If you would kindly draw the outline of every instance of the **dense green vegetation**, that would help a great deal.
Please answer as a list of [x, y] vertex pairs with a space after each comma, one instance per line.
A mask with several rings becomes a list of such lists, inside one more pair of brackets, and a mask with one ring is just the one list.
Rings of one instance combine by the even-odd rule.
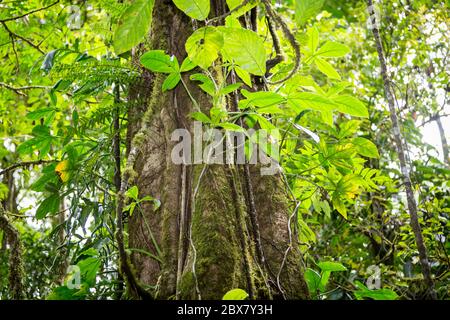
[[[371, 1], [293, 0], [129, 0], [28, 0], [0, 0], [0, 299], [175, 299], [188, 298], [261, 299], [449, 299], [450, 158], [449, 153], [449, 14], [448, 1], [418, 0]], [[171, 132], [182, 127], [192, 132], [194, 120], [225, 134], [246, 133], [245, 164], [175, 164], [171, 162]], [[252, 156], [255, 145], [277, 165], [274, 174], [261, 176], [261, 164], [248, 163]]]

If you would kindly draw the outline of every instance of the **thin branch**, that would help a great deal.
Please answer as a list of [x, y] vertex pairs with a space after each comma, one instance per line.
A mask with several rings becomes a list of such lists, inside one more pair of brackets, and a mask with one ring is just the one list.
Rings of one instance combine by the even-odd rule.
[[20, 39], [24, 41], [30, 45], [32, 47], [38, 51], [42, 54], [46, 54], [45, 53], [39, 46], [34, 44], [33, 42], [22, 36], [10, 30], [6, 23], [2, 21], [3, 22], [1, 22], [5, 29], [10, 35], [11, 37]]
[[4, 19], [1, 19], [0, 22], [6, 22], [20, 19], [37, 12], [42, 11], [51, 7], [59, 3], [60, 2], [59, 0], [47, 6], [33, 10], [21, 15]]
[[6, 173], [16, 169], [17, 168], [21, 167], [25, 167], [33, 165], [37, 165], [54, 162], [58, 160], [35, 160], [37, 161], [32, 161], [20, 162], [10, 166], [0, 171], [0, 176], [1, 176]]
[[0, 82], [0, 86], [15, 92], [17, 94], [22, 96], [26, 96], [26, 94], [21, 91], [23, 91], [37, 89], [48, 89], [52, 87], [48, 86], [43, 86], [39, 85], [29, 86], [16, 87], [5, 83], [4, 82]]

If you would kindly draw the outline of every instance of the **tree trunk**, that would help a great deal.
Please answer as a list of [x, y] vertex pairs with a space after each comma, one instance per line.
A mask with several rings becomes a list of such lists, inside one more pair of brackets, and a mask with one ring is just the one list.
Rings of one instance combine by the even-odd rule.
[[[178, 142], [170, 141], [173, 130], [183, 128], [193, 131], [193, 123], [189, 116], [193, 109], [193, 104], [184, 87], [180, 84], [173, 90], [163, 93], [161, 89], [162, 77], [143, 71], [142, 79], [131, 88], [129, 98], [141, 102], [138, 107], [130, 109], [128, 143], [140, 148], [134, 164], [133, 183], [139, 187], [140, 197], [148, 195], [161, 200], [161, 206], [155, 210], [151, 202], [143, 202], [141, 212], [136, 212], [130, 217], [128, 227], [129, 247], [144, 250], [160, 258], [160, 260], [134, 251], [132, 261], [137, 279], [145, 285], [156, 286], [156, 299], [172, 298], [219, 299], [230, 289], [239, 288], [246, 290], [252, 298], [274, 298], [303, 299], [309, 296], [303, 276], [302, 258], [295, 239], [290, 240], [288, 224], [291, 207], [289, 199], [280, 175], [262, 177], [258, 166], [210, 165], [175, 165], [171, 159], [171, 150]], [[183, 44], [193, 31], [192, 21], [167, 0], [155, 0], [153, 23], [150, 37], [151, 49], [163, 49], [169, 54], [174, 54], [181, 63], [186, 56]], [[206, 94], [189, 81], [189, 74], [183, 74], [183, 80], [202, 110], [207, 113], [212, 103]], [[225, 1], [212, 1], [212, 15], [219, 15], [225, 12]], [[259, 259], [254, 229], [259, 232], [264, 259]], [[144, 124], [146, 129], [143, 135], [132, 137]], [[142, 53], [141, 47], [134, 51], [135, 57]], [[251, 218], [252, 210], [256, 212], [256, 217]], [[244, 179], [247, 168], [248, 179]], [[222, 71], [216, 70], [219, 77]]]
[[388, 102], [393, 131], [394, 139], [399, 160], [402, 177], [405, 188], [411, 227], [415, 236], [415, 240], [419, 254], [422, 272], [428, 291], [429, 297], [436, 300], [436, 293], [434, 289], [434, 283], [431, 274], [431, 269], [426, 248], [423, 237], [421, 227], [419, 223], [417, 204], [415, 200], [409, 169], [406, 162], [405, 146], [404, 145], [399, 122], [395, 107], [394, 96], [391, 90], [391, 80], [388, 74], [386, 61], [383, 50], [382, 43], [377, 23], [372, 0], [367, 0], [369, 13], [371, 21], [373, 33], [377, 51], [379, 58], [384, 87], [384, 91]]
[[440, 135], [442, 148], [443, 152], [444, 162], [445, 164], [450, 165], [450, 161], [449, 146], [446, 137], [444, 128], [442, 124], [441, 117], [438, 115], [436, 115], [435, 121], [436, 121], [439, 131]]

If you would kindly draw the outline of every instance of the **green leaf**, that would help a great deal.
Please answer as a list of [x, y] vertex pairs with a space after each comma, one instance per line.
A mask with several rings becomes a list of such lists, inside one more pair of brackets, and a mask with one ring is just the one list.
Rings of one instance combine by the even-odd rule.
[[194, 112], [189, 115], [193, 118], [193, 119], [199, 121], [203, 123], [211, 123], [211, 119], [205, 114], [202, 112]]
[[324, 3], [324, 0], [296, 0], [295, 14], [296, 22], [301, 26], [305, 24], [308, 20], [309, 18], [314, 17], [318, 14], [322, 7]]
[[235, 91], [241, 87], [242, 85], [242, 83], [236, 83], [229, 85], [219, 90], [218, 94], [221, 95], [226, 95]]
[[199, 85], [201, 89], [207, 93], [212, 96], [214, 96], [216, 91], [214, 83], [209, 77], [203, 74], [197, 73], [199, 74], [194, 74], [190, 76], [190, 79], [193, 80], [203, 82], [201, 83], [203, 84]]
[[221, 51], [225, 59], [231, 62], [232, 61], [242, 69], [252, 74], [262, 76], [266, 73], [266, 54], [263, 40], [254, 32], [250, 30], [239, 28], [234, 28], [220, 27], [224, 34], [224, 44]]
[[346, 219], [347, 219], [347, 209], [345, 206], [345, 205], [342, 200], [338, 195], [334, 194], [332, 198], [333, 207]]
[[358, 99], [352, 96], [348, 95], [342, 95], [332, 98], [333, 102], [337, 104], [336, 110], [338, 111], [352, 116], [363, 117], [367, 118], [369, 115], [368, 110], [364, 103], [363, 103]]
[[314, 60], [314, 62], [320, 71], [330, 78], [340, 80], [341, 78], [337, 71], [334, 68], [331, 64], [321, 58], [315, 57]]
[[266, 107], [278, 105], [283, 103], [287, 100], [284, 97], [274, 92], [264, 91], [254, 92], [250, 92], [244, 89], [240, 92], [248, 99], [244, 99], [239, 102], [239, 109], [245, 109], [251, 106], [258, 107]]
[[36, 212], [36, 219], [42, 219], [46, 217], [49, 213], [52, 214], [59, 212], [60, 198], [59, 194], [52, 194], [41, 203]]
[[98, 258], [94, 257], [89, 257], [89, 258], [82, 260], [81, 261], [77, 263], [77, 265], [80, 269], [80, 271], [83, 282], [87, 283], [90, 287], [94, 286], [96, 282], [96, 276], [99, 269], [101, 265], [101, 261]]
[[137, 186], [133, 186], [125, 192], [125, 195], [129, 198], [133, 199], [133, 200], [137, 201], [139, 196], [139, 191]]
[[46, 297], [46, 300], [84, 300], [86, 297], [88, 292], [87, 290], [88, 288], [82, 286], [81, 290], [74, 289], [70, 289], [66, 286], [60, 286], [55, 288], [54, 288], [52, 292]]
[[235, 66], [235, 69], [234, 69], [237, 75], [244, 83], [250, 87], [252, 86], [252, 83], [250, 74], [248, 72], [237, 66]]
[[309, 268], [305, 271], [304, 275], [309, 291], [312, 296], [313, 297], [317, 298], [317, 293], [321, 280], [321, 276], [315, 271]]
[[[255, 1], [251, 1], [239, 9], [238, 9], [231, 13], [233, 17], [238, 17], [242, 15], [252, 8], [256, 6], [257, 2]], [[230, 10], [230, 11], [235, 9], [236, 8], [244, 2], [244, 0], [226, 0], [228, 7]]]
[[311, 54], [314, 54], [318, 46], [319, 42], [319, 32], [316, 27], [313, 27], [308, 30], [308, 47], [311, 52]]
[[212, 64], [218, 57], [219, 50], [221, 49], [224, 44], [224, 40], [221, 32], [220, 32], [214, 27], [204, 27], [195, 31], [187, 40], [185, 44], [186, 51], [191, 61], [199, 66], [204, 69], [206, 69], [212, 65]]
[[226, 123], [221, 123], [217, 125], [222, 128], [228, 131], [242, 132], [246, 131], [242, 127], [233, 123], [232, 123], [224, 122]]
[[113, 37], [113, 44], [116, 54], [121, 54], [128, 51], [141, 42], [148, 33], [150, 29], [152, 21], [152, 13], [154, 5], [154, 0], [135, 0], [125, 11], [119, 20], [119, 23]]
[[173, 0], [174, 4], [187, 15], [192, 18], [198, 20], [204, 20], [208, 17], [210, 10], [210, 0]]
[[342, 263], [327, 261], [329, 262], [322, 262], [318, 263], [318, 265], [322, 271], [329, 271], [333, 272], [340, 271], [346, 271], [347, 269], [346, 267], [341, 264]]
[[196, 64], [191, 61], [187, 56], [181, 65], [180, 72], [186, 72], [191, 70], [197, 66]]
[[319, 111], [324, 112], [328, 111], [330, 112], [334, 109], [336, 105], [328, 98], [318, 94], [310, 92], [299, 92], [289, 95], [288, 100], [288, 104], [295, 109], [296, 112], [298, 113], [306, 109], [310, 109]]
[[361, 137], [357, 137], [352, 139], [352, 143], [355, 147], [358, 153], [366, 157], [373, 158], [379, 158], [379, 154], [376, 145], [371, 141], [367, 139]]
[[353, 292], [356, 298], [356, 299], [361, 300], [365, 298], [369, 298], [375, 300], [395, 300], [399, 297], [398, 296], [396, 292], [390, 289], [383, 289], [371, 290], [369, 289], [360, 282], [359, 281], [355, 281], [355, 285], [360, 290], [357, 290]]
[[222, 300], [243, 300], [247, 299], [249, 295], [248, 294], [247, 292], [241, 289], [233, 289], [229, 291], [223, 296]]
[[42, 118], [43, 119], [54, 116], [55, 112], [59, 109], [53, 108], [41, 108], [39, 109], [34, 111], [27, 114], [26, 117], [27, 118], [31, 120], [38, 120]]
[[171, 73], [165, 80], [162, 85], [162, 90], [163, 92], [175, 88], [178, 83], [180, 82], [181, 78], [180, 73], [176, 72], [178, 73]]
[[152, 50], [147, 52], [141, 56], [140, 61], [142, 65], [153, 72], [170, 73], [175, 73], [179, 72], [179, 67], [178, 62], [175, 56], [170, 57], [170, 56], [166, 54], [163, 50]]
[[328, 40], [315, 54], [315, 55], [323, 57], [342, 57], [349, 53], [351, 51], [349, 47], [340, 43], [329, 41]]

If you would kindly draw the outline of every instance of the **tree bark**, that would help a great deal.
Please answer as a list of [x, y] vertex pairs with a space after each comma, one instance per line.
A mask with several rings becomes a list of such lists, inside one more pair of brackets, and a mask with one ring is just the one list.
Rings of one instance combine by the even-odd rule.
[[371, 21], [371, 26], [379, 58], [384, 87], [385, 94], [389, 107], [394, 139], [399, 160], [402, 177], [405, 188], [410, 219], [411, 227], [414, 233], [416, 243], [419, 254], [420, 262], [423, 276], [428, 289], [429, 298], [436, 299], [436, 293], [434, 289], [434, 285], [431, 274], [431, 269], [425, 244], [423, 238], [421, 227], [419, 222], [417, 205], [415, 200], [408, 166], [406, 162], [405, 147], [403, 143], [400, 126], [396, 112], [394, 98], [391, 88], [391, 80], [387, 70], [387, 65], [383, 50], [379, 29], [378, 28], [372, 0], [368, 0], [368, 9]]
[[[183, 128], [193, 131], [193, 123], [188, 114], [195, 109], [186, 89], [180, 84], [173, 90], [163, 93], [161, 89], [162, 77], [143, 71], [142, 79], [132, 91], [133, 98], [142, 101], [137, 109], [130, 110], [133, 116], [128, 128], [131, 147], [139, 145], [139, 152], [134, 164], [133, 183], [138, 186], [141, 198], [148, 195], [161, 200], [161, 206], [155, 210], [151, 202], [143, 202], [141, 211], [131, 216], [128, 223], [129, 247], [144, 250], [160, 258], [156, 259], [142, 253], [133, 253], [132, 260], [136, 276], [141, 283], [154, 287], [156, 298], [220, 299], [229, 289], [241, 288], [247, 291], [252, 298], [276, 298], [301, 299], [308, 298], [307, 287], [303, 277], [303, 262], [295, 239], [290, 242], [288, 220], [291, 209], [289, 199], [280, 175], [262, 177], [258, 166], [249, 166], [249, 178], [251, 182], [251, 191], [245, 180], [244, 167], [219, 165], [175, 165], [171, 159], [171, 150], [178, 142], [170, 141], [173, 130]], [[180, 63], [187, 56], [183, 45], [193, 30], [192, 21], [175, 7], [171, 1], [155, 0], [152, 29], [150, 35], [151, 49], [163, 49], [169, 54], [175, 55]], [[204, 112], [208, 112], [211, 102], [206, 94], [189, 81], [189, 74], [183, 74], [183, 80], [191, 94]], [[265, 256], [265, 265], [261, 265], [257, 252], [250, 219], [251, 209], [256, 212], [262, 248]], [[225, 1], [211, 1], [213, 15], [219, 15], [225, 12]], [[145, 124], [145, 136], [131, 136]], [[280, 281], [276, 282], [276, 276], [283, 265]], [[135, 52], [135, 56], [143, 53], [140, 47]], [[284, 256], [289, 245], [291, 249], [285, 260]], [[216, 73], [220, 78], [221, 70], [217, 67]], [[136, 110], [141, 110], [141, 115], [136, 115]], [[198, 69], [192, 72], [202, 72]]]
[[442, 148], [443, 152], [444, 162], [445, 164], [450, 165], [450, 159], [449, 146], [446, 137], [444, 128], [442, 123], [441, 119], [442, 118], [438, 115], [437, 114], [435, 120], [439, 130], [441, 141]]

